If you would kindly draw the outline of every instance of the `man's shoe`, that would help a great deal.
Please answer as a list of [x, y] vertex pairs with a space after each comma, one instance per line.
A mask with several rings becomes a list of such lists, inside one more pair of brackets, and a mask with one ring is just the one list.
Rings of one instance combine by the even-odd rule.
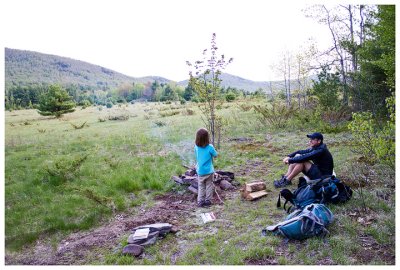
[[291, 185], [291, 181], [289, 180], [284, 176], [281, 176], [283, 177], [279, 180], [275, 180], [274, 182], [274, 186], [277, 188], [286, 187], [284, 186]]

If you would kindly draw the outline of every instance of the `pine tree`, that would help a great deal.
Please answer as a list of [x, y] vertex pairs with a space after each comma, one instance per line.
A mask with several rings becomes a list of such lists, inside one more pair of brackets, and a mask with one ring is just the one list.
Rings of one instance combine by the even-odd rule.
[[73, 112], [76, 105], [72, 98], [65, 89], [58, 85], [52, 85], [49, 87], [49, 91], [41, 96], [38, 111], [40, 114], [46, 116], [53, 115], [58, 118], [62, 116], [62, 115], [66, 113]]

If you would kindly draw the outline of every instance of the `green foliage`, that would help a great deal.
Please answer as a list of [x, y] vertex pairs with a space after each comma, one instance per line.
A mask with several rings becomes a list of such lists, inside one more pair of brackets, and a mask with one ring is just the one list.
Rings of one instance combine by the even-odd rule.
[[42, 115], [48, 116], [51, 115], [56, 116], [57, 118], [61, 117], [65, 113], [73, 112], [76, 104], [72, 100], [67, 91], [58, 85], [51, 85], [47, 93], [42, 95], [40, 101], [38, 112]]
[[367, 162], [372, 163], [376, 163], [377, 159], [374, 149], [374, 142], [376, 134], [375, 133], [375, 125], [372, 116], [371, 112], [361, 112], [359, 113], [353, 113], [353, 120], [349, 124], [349, 128], [353, 135], [354, 141], [357, 146], [354, 150], [356, 153], [360, 154], [364, 157]]
[[90, 106], [91, 106], [91, 104], [90, 100], [86, 99], [82, 100], [77, 104], [83, 107], [81, 108], [84, 109]]
[[396, 51], [395, 44], [395, 5], [380, 5], [376, 12], [370, 13], [374, 16], [372, 23], [367, 24], [366, 34], [367, 38], [360, 49], [358, 50], [359, 54], [360, 71], [352, 76], [357, 83], [353, 93], [353, 98], [357, 105], [356, 109], [364, 111], [371, 111], [376, 117], [383, 117], [386, 113], [385, 99], [390, 96], [395, 89], [395, 55]]
[[108, 103], [107, 101], [106, 107], [108, 108], [112, 108], [113, 107], [113, 103], [109, 101]]
[[393, 91], [395, 88], [395, 43], [396, 33], [395, 24], [396, 18], [395, 5], [380, 5], [377, 12], [376, 16], [379, 21], [376, 25], [372, 26], [372, 32], [376, 34], [376, 38], [374, 41], [378, 47], [382, 50], [381, 58], [375, 63], [382, 68], [387, 76], [387, 84]]
[[339, 75], [338, 73], [329, 73], [329, 67], [323, 67], [321, 72], [318, 75], [318, 81], [314, 81], [314, 84], [312, 90], [312, 94], [318, 97], [319, 103], [323, 109], [328, 108], [330, 109], [340, 107], [339, 92], [343, 86], [340, 82]]
[[233, 93], [228, 93], [225, 95], [225, 99], [227, 102], [231, 102], [235, 100], [236, 99], [236, 95]]
[[378, 163], [383, 163], [388, 165], [394, 169], [395, 163], [395, 115], [394, 106], [395, 100], [393, 95], [387, 101], [388, 110], [391, 112], [389, 120], [382, 126], [379, 125], [379, 121], [373, 118], [372, 113], [368, 112], [353, 113], [353, 121], [349, 124], [349, 128], [353, 134], [355, 145], [354, 151], [362, 156], [366, 162], [373, 164]]
[[387, 120], [383, 127], [377, 135], [379, 136], [376, 139], [374, 148], [375, 148], [377, 158], [384, 163], [394, 168], [395, 166], [395, 139], [396, 135], [395, 128], [395, 98], [394, 94], [386, 100], [388, 112], [389, 112], [389, 120]]

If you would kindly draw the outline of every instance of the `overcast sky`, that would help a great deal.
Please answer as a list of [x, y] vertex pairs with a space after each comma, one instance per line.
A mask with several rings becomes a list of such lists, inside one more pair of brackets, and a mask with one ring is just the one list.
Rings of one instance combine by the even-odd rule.
[[135, 77], [151, 75], [178, 81], [188, 79], [188, 68], [185, 60], [193, 61], [201, 59], [203, 49], [209, 48], [212, 32], [217, 34], [218, 53], [235, 59], [227, 68], [226, 72], [248, 79], [259, 81], [279, 79], [270, 69], [271, 64], [276, 63], [284, 50], [296, 50], [310, 38], [314, 38], [321, 48], [328, 46], [330, 40], [329, 29], [304, 16], [302, 10], [305, 6], [306, 1], [272, 1], [279, 3], [269, 5], [270, 1], [248, 0], [202, 0], [196, 1], [186, 0], [51, 0], [2, 0], [2, 36], [4, 47], [34, 51], [68, 57], [98, 65]]

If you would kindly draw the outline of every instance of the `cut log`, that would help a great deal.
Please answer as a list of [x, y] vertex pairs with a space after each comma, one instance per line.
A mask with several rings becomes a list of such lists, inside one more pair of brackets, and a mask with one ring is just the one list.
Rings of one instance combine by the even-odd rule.
[[189, 176], [193, 176], [196, 175], [196, 169], [190, 169], [186, 171], [185, 174], [185, 175]]
[[189, 186], [188, 189], [189, 191], [197, 195], [198, 194], [198, 190], [192, 186]]
[[223, 175], [215, 174], [214, 181], [214, 183], [219, 183], [223, 180], [227, 181], [228, 182], [232, 182], [233, 180], [233, 179], [225, 175]]
[[191, 181], [190, 185], [196, 189], [198, 189], [198, 181], [199, 180], [195, 179]]
[[260, 181], [259, 182], [247, 183], [245, 185], [245, 191], [249, 193], [258, 191], [265, 190], [266, 188], [266, 184], [264, 182]]
[[234, 178], [234, 173], [226, 171], [217, 170], [215, 173], [222, 176], [226, 176], [233, 180]]
[[177, 176], [172, 176], [171, 179], [172, 180], [179, 184], [184, 184], [183, 180], [179, 177]]
[[197, 177], [195, 176], [188, 176], [184, 175], [186, 176], [181, 176], [183, 177], [182, 180], [185, 184], [190, 184], [188, 185], [192, 184], [192, 182], [196, 181], [197, 183]]
[[249, 201], [254, 200], [260, 198], [267, 195], [268, 193], [264, 190], [259, 191], [255, 192], [247, 193], [245, 199], [247, 200], [251, 200]]

